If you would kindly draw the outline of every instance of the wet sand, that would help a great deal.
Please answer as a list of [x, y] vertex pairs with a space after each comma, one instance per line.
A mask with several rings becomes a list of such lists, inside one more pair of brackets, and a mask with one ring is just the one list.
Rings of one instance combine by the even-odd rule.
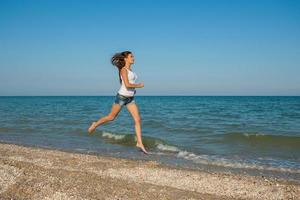
[[182, 199], [291, 199], [300, 199], [300, 184], [296, 182], [279, 179], [254, 176], [220, 173], [214, 172], [214, 173], [182, 168], [165, 166], [153, 161], [138, 161], [127, 159], [67, 152], [34, 147], [28, 147], [17, 145], [0, 143], [0, 199], [26, 199], [47, 200], [58, 199], [62, 200], [69, 199]]

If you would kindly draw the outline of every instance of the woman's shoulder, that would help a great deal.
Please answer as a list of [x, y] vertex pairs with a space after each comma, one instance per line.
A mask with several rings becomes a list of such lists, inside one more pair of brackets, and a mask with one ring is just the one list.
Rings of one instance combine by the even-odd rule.
[[136, 73], [131, 70], [125, 67], [124, 67], [120, 70], [123, 71], [127, 71], [131, 73]]
[[129, 70], [127, 71], [131, 71], [127, 68], [125, 67], [122, 67], [121, 70], [125, 71]]
[[122, 67], [120, 71], [123, 73], [127, 73], [127, 71], [125, 67], [123, 67], [123, 69]]

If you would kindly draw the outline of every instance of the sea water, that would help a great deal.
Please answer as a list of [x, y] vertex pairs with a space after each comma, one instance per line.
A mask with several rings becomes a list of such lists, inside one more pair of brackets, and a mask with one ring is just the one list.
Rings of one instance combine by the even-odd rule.
[[91, 123], [104, 116], [110, 112], [115, 96], [20, 96], [0, 97], [0, 143], [10, 143], [85, 153], [134, 159], [151, 160], [174, 166], [196, 168], [204, 170], [245, 173], [256, 175], [281, 177], [300, 181], [300, 96], [140, 96], [136, 95], [135, 100], [139, 110], [142, 121], [142, 134], [144, 146], [151, 154], [145, 155], [135, 147], [136, 142], [134, 120], [125, 106], [115, 119], [98, 127], [92, 135], [87, 134], [87, 130]]

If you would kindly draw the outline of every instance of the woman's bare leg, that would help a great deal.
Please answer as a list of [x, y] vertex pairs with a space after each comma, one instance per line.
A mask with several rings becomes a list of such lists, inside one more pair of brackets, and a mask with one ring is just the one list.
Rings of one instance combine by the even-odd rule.
[[140, 148], [141, 148], [144, 153], [148, 154], [148, 152], [146, 151], [142, 142], [141, 129], [141, 118], [139, 113], [138, 106], [134, 103], [130, 103], [126, 105], [126, 106], [128, 110], [131, 114], [134, 120], [135, 124], [135, 130], [137, 138], [137, 142], [136, 146]]
[[100, 125], [109, 121], [110, 121], [114, 120], [116, 116], [117, 116], [121, 109], [121, 106], [119, 104], [115, 104], [115, 102], [112, 106], [111, 112], [108, 115], [101, 118], [97, 121], [92, 123], [88, 130], [89, 134], [92, 134], [96, 128]]

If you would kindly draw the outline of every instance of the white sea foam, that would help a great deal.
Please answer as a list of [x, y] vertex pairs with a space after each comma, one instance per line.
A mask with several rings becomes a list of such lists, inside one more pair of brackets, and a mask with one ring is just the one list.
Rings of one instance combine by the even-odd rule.
[[267, 136], [265, 134], [261, 133], [243, 133], [243, 135], [247, 137], [251, 137], [252, 136], [253, 137], [254, 136], [258, 137], [263, 136]]
[[[224, 158], [220, 156], [216, 155], [212, 155], [198, 154], [180, 149], [178, 147], [161, 143], [157, 141], [155, 144], [156, 148], [163, 154], [168, 152], [176, 153], [176, 157], [186, 159], [198, 164], [213, 165], [217, 166], [234, 168], [247, 169], [266, 170], [283, 172], [296, 173], [300, 173], [300, 169], [296, 168], [280, 167], [281, 166], [275, 167], [269, 166], [266, 164], [260, 162], [267, 161], [277, 161], [270, 158], [263, 158], [259, 157], [257, 160], [257, 163], [253, 163], [246, 161], [240, 159], [233, 156], [232, 159], [228, 158]], [[108, 132], [103, 132], [102, 137], [116, 140], [120, 140], [124, 139], [126, 135], [115, 134]], [[250, 136], [247, 133], [246, 136]], [[262, 134], [257, 134], [260, 135]]]
[[300, 173], [300, 169], [289, 168], [283, 167], [276, 167], [266, 166], [262, 164], [248, 163], [241, 161], [237, 161], [211, 155], [198, 155], [191, 152], [185, 151], [179, 151], [177, 155], [178, 158], [182, 158], [193, 161], [195, 163], [218, 166], [234, 168], [249, 169], [265, 170], [276, 171], [294, 173]]
[[79, 148], [75, 148], [75, 150], [80, 151], [86, 151], [88, 149]]
[[178, 152], [181, 150], [177, 148], [177, 147], [169, 145], [163, 144], [160, 143], [160, 145], [159, 143], [156, 147], [160, 150], [165, 151]]
[[102, 135], [102, 137], [105, 137], [111, 139], [120, 140], [124, 138], [125, 136], [126, 135], [121, 135], [115, 134], [108, 132], [103, 132]]

